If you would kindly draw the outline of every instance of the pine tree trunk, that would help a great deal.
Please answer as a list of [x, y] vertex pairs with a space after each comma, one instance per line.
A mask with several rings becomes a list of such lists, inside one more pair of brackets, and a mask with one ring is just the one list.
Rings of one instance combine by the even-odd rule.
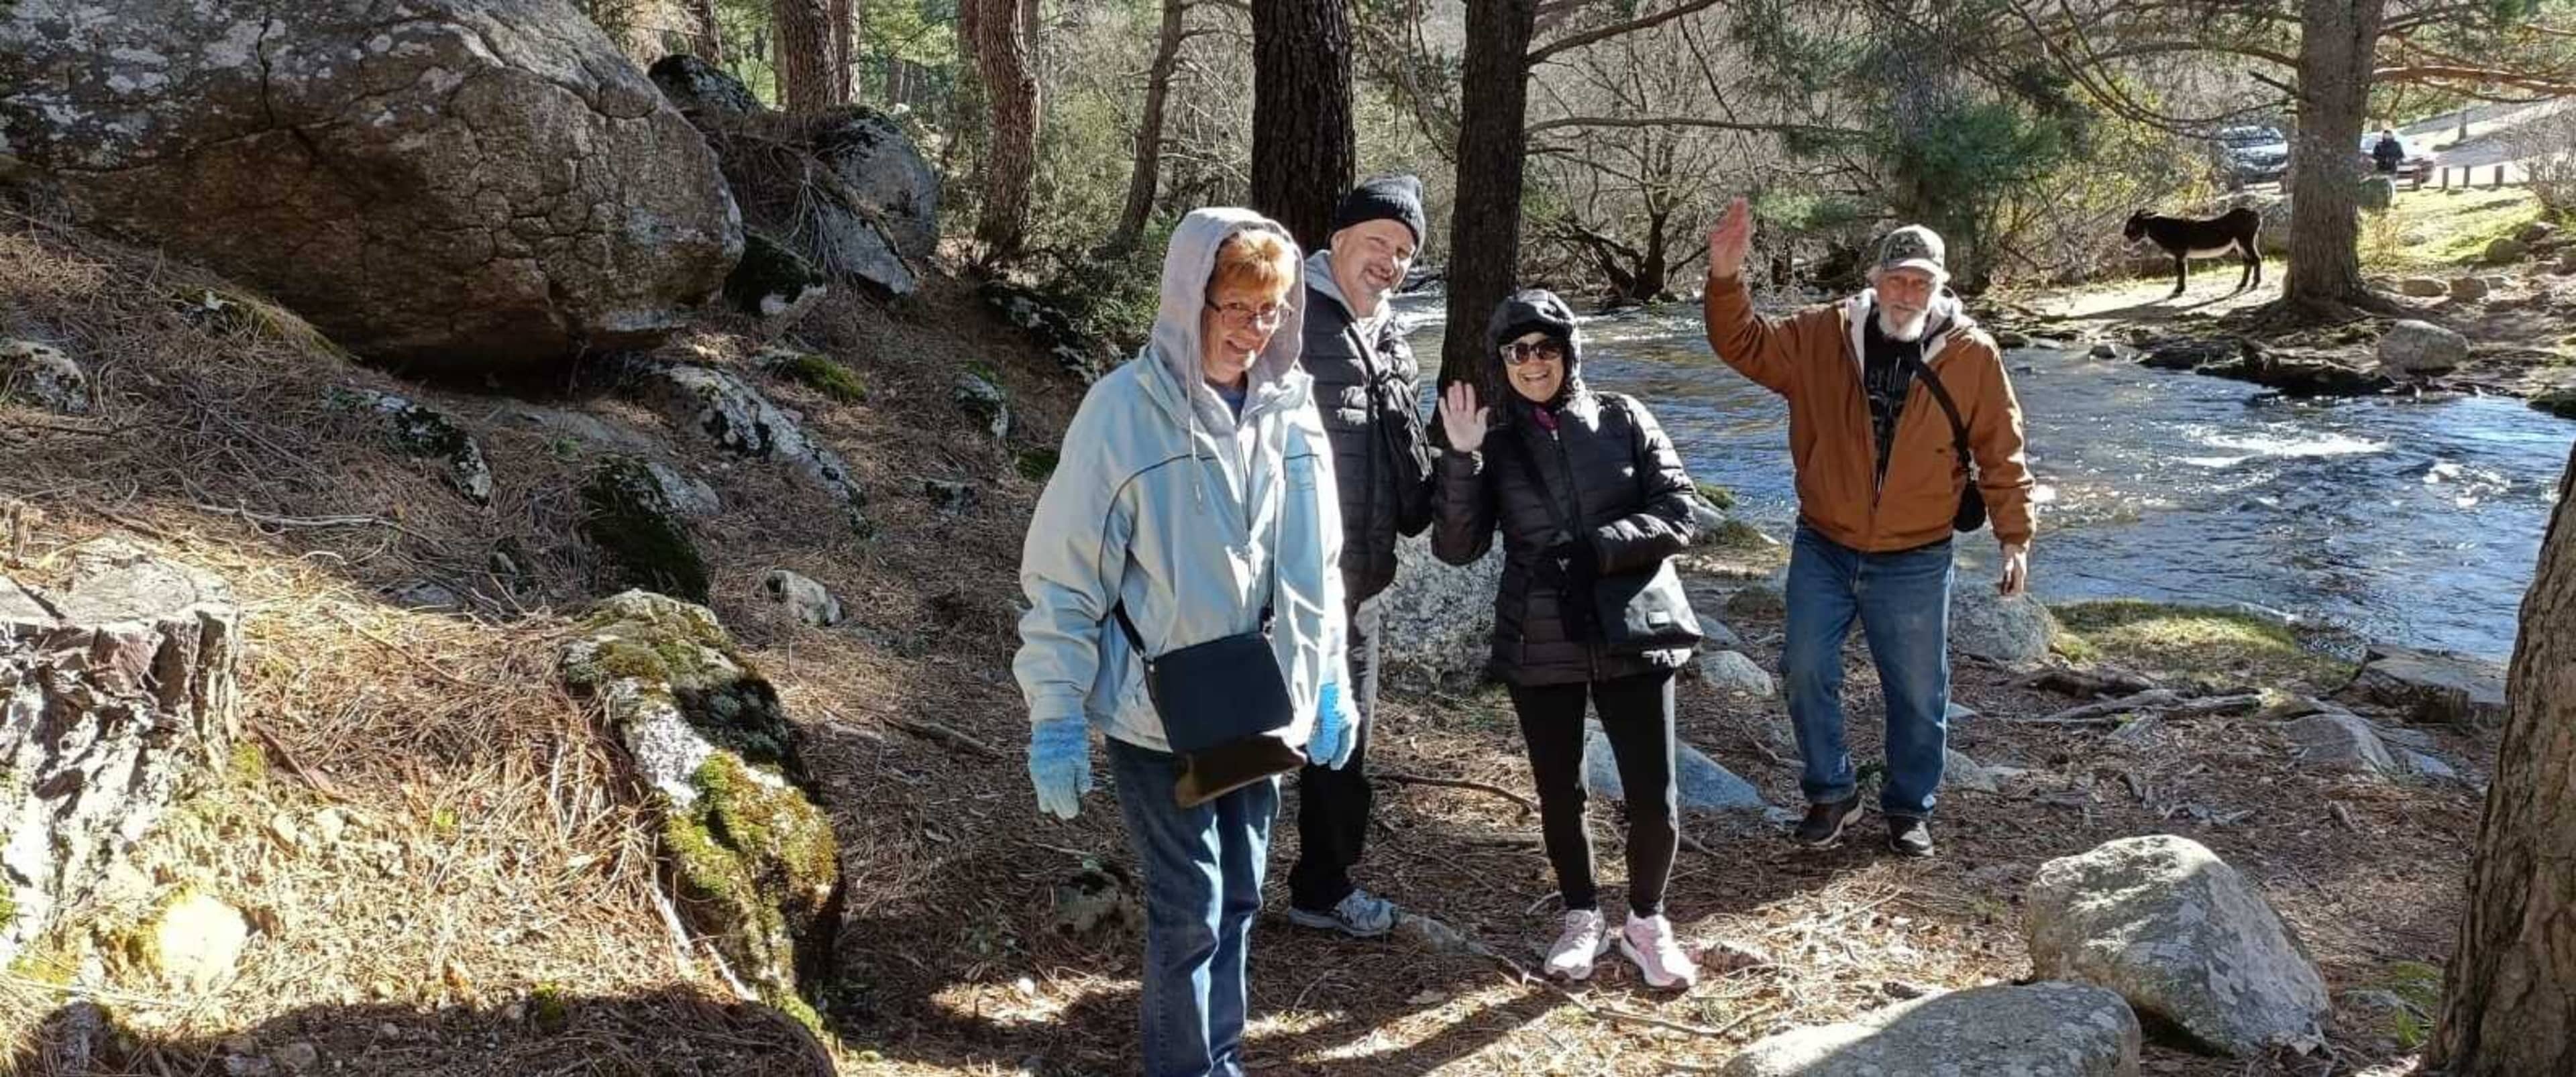
[[1015, 258], [1025, 243], [1031, 191], [1034, 176], [1040, 96], [1025, 24], [1024, 2], [1033, 6], [1037, 0], [960, 0], [961, 28], [973, 55], [989, 111], [990, 131], [977, 233], [989, 262]]
[[1130, 185], [1118, 225], [1104, 247], [1113, 252], [1130, 251], [1139, 240], [1152, 211], [1159, 184], [1165, 113], [1170, 86], [1185, 37], [1184, 17], [1190, 0], [1163, 0], [1157, 50], [1149, 71], [1145, 102], [1138, 129]]
[[852, 66], [855, 30], [855, 0], [828, 0], [832, 48], [832, 79], [835, 103], [846, 104], [855, 100]]
[[777, 38], [776, 70], [778, 99], [783, 109], [792, 113], [813, 113], [839, 103], [831, 70], [832, 40], [827, 0], [773, 0], [773, 15]]
[[2522, 605], [2516, 653], [2509, 672], [2507, 716], [2469, 881], [2468, 907], [2445, 978], [2445, 997], [2425, 1063], [2459, 1077], [2559, 1077], [2576, 1072], [2576, 780], [2576, 636], [2576, 454], [2572, 454], [2531, 586]]
[[1508, 295], [1516, 277], [1521, 238], [1526, 135], [1527, 53], [1535, 27], [1537, 0], [1484, 0], [1468, 5], [1461, 86], [1461, 112], [1455, 199], [1450, 236], [1446, 332], [1439, 383], [1466, 380], [1478, 386], [1480, 397], [1492, 404], [1500, 387], [1489, 382], [1484, 329], [1495, 307]]
[[1328, 245], [1332, 212], [1352, 181], [1356, 156], [1352, 111], [1352, 39], [1347, 0], [1253, 0], [1255, 66], [1250, 205], [1287, 226], [1304, 249], [1317, 250]]
[[2298, 118], [2289, 184], [2292, 207], [2291, 238], [2284, 300], [2301, 307], [2328, 308], [2369, 300], [2359, 267], [2357, 205], [2359, 177], [2356, 162], [2385, 0], [2302, 0]]
[[723, 50], [721, 27], [716, 8], [716, 0], [690, 0], [689, 9], [692, 20], [691, 45], [695, 55], [709, 64], [722, 66]]

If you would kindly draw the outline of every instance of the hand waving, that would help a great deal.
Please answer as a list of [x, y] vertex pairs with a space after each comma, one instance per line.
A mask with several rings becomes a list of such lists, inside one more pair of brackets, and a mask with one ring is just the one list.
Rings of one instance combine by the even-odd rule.
[[1442, 394], [1439, 407], [1440, 417], [1447, 435], [1449, 446], [1456, 451], [1473, 453], [1479, 450], [1490, 424], [1490, 409], [1479, 407], [1474, 386], [1462, 381], [1451, 384]]
[[1720, 279], [1731, 279], [1739, 276], [1749, 251], [1753, 228], [1752, 218], [1746, 200], [1739, 196], [1732, 199], [1709, 234], [1709, 263], [1711, 275]]

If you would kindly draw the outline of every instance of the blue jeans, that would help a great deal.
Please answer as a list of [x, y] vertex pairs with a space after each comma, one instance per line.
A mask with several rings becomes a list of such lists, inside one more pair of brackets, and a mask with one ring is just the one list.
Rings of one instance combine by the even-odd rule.
[[1796, 533], [1786, 588], [1787, 617], [1782, 668], [1794, 730], [1803, 762], [1801, 789], [1811, 804], [1840, 802], [1856, 792], [1856, 775], [1844, 741], [1842, 650], [1854, 620], [1858, 620], [1882, 683], [1886, 706], [1886, 776], [1879, 806], [1888, 817], [1928, 818], [1943, 774], [1950, 673], [1947, 640], [1953, 550], [1951, 541], [1900, 553], [1866, 554], [1840, 545], [1801, 524]]
[[1120, 810], [1142, 871], [1147, 918], [1146, 947], [1141, 991], [1143, 1072], [1149, 1077], [1241, 1077], [1242, 1035], [1246, 1017], [1249, 932], [1259, 907], [1272, 825], [1281, 799], [1277, 778], [1258, 782], [1191, 809], [1178, 808], [1173, 791], [1183, 768], [1178, 757], [1111, 739], [1106, 742]]

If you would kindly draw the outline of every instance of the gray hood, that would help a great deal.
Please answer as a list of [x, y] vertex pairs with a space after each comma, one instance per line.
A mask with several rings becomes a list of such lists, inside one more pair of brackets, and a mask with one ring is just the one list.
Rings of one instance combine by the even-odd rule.
[[[1202, 317], [1207, 308], [1207, 291], [1217, 252], [1224, 241], [1241, 231], [1265, 230], [1280, 236], [1296, 252], [1295, 240], [1284, 227], [1253, 211], [1226, 206], [1193, 210], [1178, 223], [1170, 239], [1163, 268], [1160, 303], [1148, 347], [1203, 422], [1221, 431], [1234, 428], [1234, 417], [1206, 384], [1202, 372]], [[1254, 402], [1285, 388], [1301, 354], [1306, 282], [1292, 279], [1285, 299], [1287, 314], [1248, 372], [1247, 415]]]

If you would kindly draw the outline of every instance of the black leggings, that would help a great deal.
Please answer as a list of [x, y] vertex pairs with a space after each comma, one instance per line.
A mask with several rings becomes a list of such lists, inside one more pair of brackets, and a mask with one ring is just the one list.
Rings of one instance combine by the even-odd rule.
[[1585, 741], [1584, 713], [1587, 695], [1595, 705], [1615, 756], [1629, 817], [1626, 851], [1630, 915], [1645, 917], [1661, 914], [1664, 893], [1679, 842], [1675, 821], [1673, 673], [1665, 671], [1599, 682], [1509, 688], [1532, 766], [1540, 802], [1544, 842], [1567, 910], [1598, 908], [1591, 851], [1584, 820], [1586, 795], [1582, 783]]

